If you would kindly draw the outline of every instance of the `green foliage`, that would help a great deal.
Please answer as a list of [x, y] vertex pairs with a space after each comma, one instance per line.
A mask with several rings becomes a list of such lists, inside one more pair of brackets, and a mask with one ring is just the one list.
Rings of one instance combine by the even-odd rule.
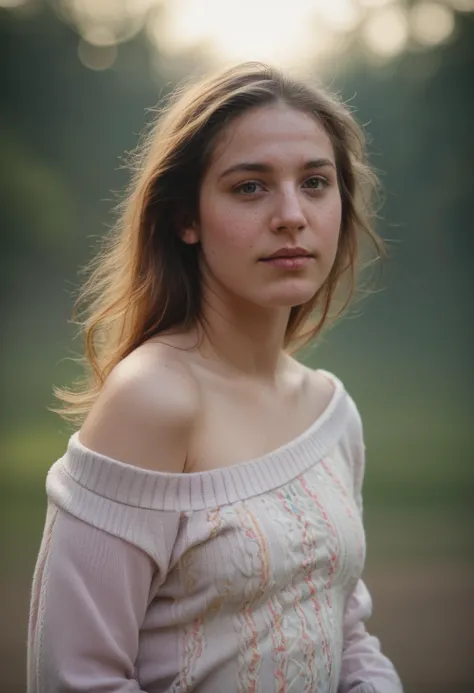
[[3, 246], [11, 254], [32, 254], [41, 253], [47, 256], [56, 251], [64, 253], [71, 242], [67, 233], [68, 227], [74, 216], [70, 189], [56, 170], [44, 160], [36, 156], [13, 130], [0, 123], [0, 147], [4, 164], [0, 172], [0, 205], [5, 219], [6, 229], [15, 228], [15, 233], [4, 234]]

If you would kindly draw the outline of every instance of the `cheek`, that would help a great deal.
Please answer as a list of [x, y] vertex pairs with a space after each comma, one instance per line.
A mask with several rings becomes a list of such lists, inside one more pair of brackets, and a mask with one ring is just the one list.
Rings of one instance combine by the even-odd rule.
[[250, 250], [254, 247], [256, 239], [256, 229], [258, 225], [256, 215], [251, 212], [240, 207], [238, 209], [227, 203], [223, 204], [214, 203], [203, 207], [201, 211], [201, 238], [204, 249], [209, 253], [213, 255], [224, 249], [230, 252], [245, 249]]
[[342, 207], [339, 199], [319, 210], [317, 229], [320, 237], [320, 241], [326, 249], [329, 252], [337, 247], [340, 231], [342, 219]]

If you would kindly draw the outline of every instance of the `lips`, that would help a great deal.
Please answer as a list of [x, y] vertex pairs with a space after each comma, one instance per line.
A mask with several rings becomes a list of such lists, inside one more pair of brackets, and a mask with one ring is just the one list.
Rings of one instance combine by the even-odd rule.
[[281, 248], [270, 255], [263, 258], [262, 257], [262, 261], [266, 261], [273, 260], [280, 258], [293, 258], [312, 257], [312, 254], [307, 250], [303, 248], [297, 247], [284, 247], [286, 248]]

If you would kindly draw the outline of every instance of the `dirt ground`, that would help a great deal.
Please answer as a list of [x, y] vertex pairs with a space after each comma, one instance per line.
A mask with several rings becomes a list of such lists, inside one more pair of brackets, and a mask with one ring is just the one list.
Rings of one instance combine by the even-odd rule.
[[366, 572], [366, 579], [374, 599], [374, 613], [369, 626], [370, 630], [380, 636], [383, 648], [395, 662], [402, 676], [407, 693], [474, 693], [474, 653], [472, 627], [472, 617], [474, 601], [474, 583], [472, 566], [468, 564], [452, 563], [437, 564], [433, 562], [419, 566], [413, 565], [387, 569], [368, 565]]

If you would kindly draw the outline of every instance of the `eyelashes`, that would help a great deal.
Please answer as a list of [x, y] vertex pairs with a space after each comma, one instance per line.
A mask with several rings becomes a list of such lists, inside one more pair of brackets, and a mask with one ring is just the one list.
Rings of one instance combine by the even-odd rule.
[[311, 181], [321, 184], [318, 188], [310, 186], [309, 185], [309, 189], [316, 190], [320, 190], [325, 188], [329, 186], [329, 181], [326, 177], [322, 176], [312, 176], [305, 181], [305, 184], [310, 182]]
[[[246, 196], [252, 196], [260, 192], [265, 192], [266, 190], [264, 184], [259, 181], [250, 180], [248, 181], [244, 181], [232, 187], [232, 192]], [[303, 189], [316, 192], [316, 193], [320, 192], [329, 186], [330, 182], [326, 177], [318, 175], [319, 176], [311, 176], [304, 181], [302, 185]]]
[[247, 188], [255, 188], [259, 186], [261, 187], [261, 184], [255, 181], [247, 181], [237, 185], [237, 186], [233, 187], [233, 191], [237, 193], [248, 194], [256, 193], [257, 191], [256, 189], [250, 190]]

